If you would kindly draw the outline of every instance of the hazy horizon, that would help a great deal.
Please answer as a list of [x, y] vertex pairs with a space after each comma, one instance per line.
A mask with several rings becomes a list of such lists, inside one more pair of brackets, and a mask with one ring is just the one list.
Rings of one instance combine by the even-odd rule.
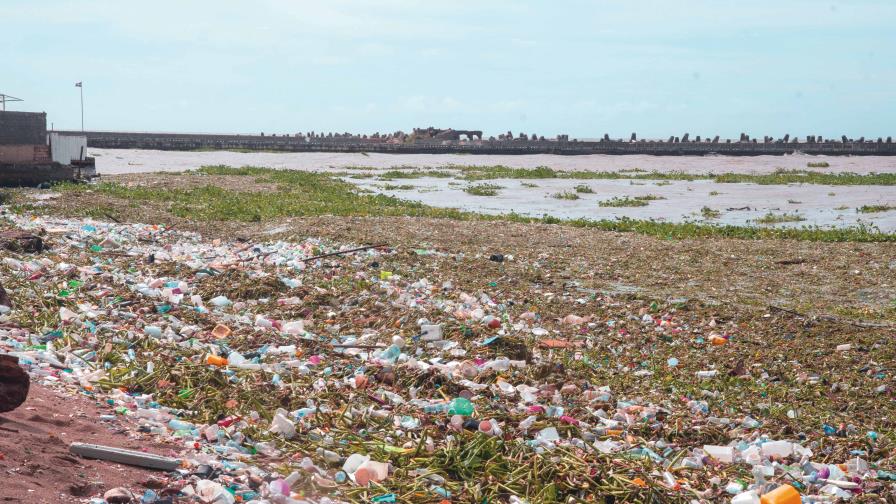
[[98, 130], [290, 134], [306, 131], [380, 133], [430, 126], [483, 130], [487, 136], [510, 131], [551, 137], [561, 132], [576, 138], [627, 137], [634, 131], [641, 137], [740, 135], [808, 135], [870, 137], [896, 135], [896, 58], [896, 4], [880, 0], [756, 2], [713, 1], [641, 2], [635, 6], [609, 2], [455, 2], [450, 5], [389, 0], [374, 3], [343, 0], [317, 3], [259, 0], [248, 7], [241, 2], [162, 2], [134, 5], [105, 0], [32, 2], [11, 0], [4, 13], [5, 46], [1, 53], [8, 70], [0, 79], [0, 91], [26, 100], [6, 106], [8, 110], [46, 111], [56, 129], [80, 129], [78, 81], [84, 81], [86, 129]]

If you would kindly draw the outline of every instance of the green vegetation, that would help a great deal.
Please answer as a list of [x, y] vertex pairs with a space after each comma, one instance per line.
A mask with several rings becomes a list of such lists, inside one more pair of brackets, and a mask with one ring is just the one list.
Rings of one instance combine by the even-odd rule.
[[389, 181], [397, 179], [415, 179], [427, 177], [438, 178], [449, 178], [455, 176], [450, 172], [439, 170], [432, 170], [420, 169], [402, 170], [394, 169], [384, 172], [378, 176], [378, 180]]
[[719, 191], [717, 191], [713, 190], [708, 193], [709, 196], [717, 196], [721, 194]]
[[722, 238], [743, 239], [788, 239], [810, 241], [833, 242], [896, 242], [896, 234], [881, 233], [877, 228], [863, 224], [851, 228], [829, 229], [812, 226], [806, 226], [798, 228], [774, 228], [692, 223], [671, 223], [627, 218], [596, 220], [583, 219], [565, 220], [549, 216], [534, 219], [511, 214], [499, 218], [515, 221], [555, 224], [617, 232], [634, 232], [666, 239]]
[[533, 183], [527, 182], [522, 182], [519, 184], [523, 187], [531, 188], [535, 188], [539, 186], [538, 185]]
[[470, 181], [500, 179], [557, 179], [594, 180], [604, 179], [615, 180], [690, 180], [711, 179], [712, 175], [692, 175], [679, 172], [645, 172], [641, 170], [634, 170], [614, 172], [572, 171], [559, 171], [547, 167], [527, 168], [514, 168], [503, 166], [463, 166], [451, 165], [446, 168], [459, 172], [460, 177]]
[[397, 185], [393, 184], [385, 184], [381, 187], [385, 190], [410, 190], [414, 189], [415, 186], [408, 184]]
[[0, 205], [4, 205], [9, 211], [15, 214], [22, 214], [26, 212], [31, 212], [37, 209], [38, 207], [31, 203], [22, 201], [21, 193], [9, 190], [0, 190]]
[[797, 200], [789, 199], [786, 201], [790, 204], [802, 204], [802, 202]]
[[805, 218], [797, 214], [774, 214], [770, 212], [755, 221], [759, 224], [767, 225], [774, 224], [806, 221]]
[[645, 180], [679, 180], [683, 181], [710, 180], [720, 183], [751, 183], [763, 185], [780, 185], [794, 183], [833, 185], [896, 185], [896, 173], [871, 173], [864, 175], [849, 172], [835, 173], [822, 173], [805, 170], [792, 170], [780, 169], [768, 174], [745, 174], [729, 173], [717, 175], [711, 174], [698, 175], [681, 172], [597, 172], [575, 171], [568, 172], [558, 171], [545, 167], [530, 169], [499, 166], [485, 167], [462, 167], [452, 166], [448, 168], [460, 171], [464, 179], [471, 180], [483, 180], [503, 178], [518, 179], [545, 179], [558, 178], [587, 180], [592, 179], [602, 179], [615, 180], [622, 179]]
[[656, 195], [645, 195], [641, 196], [635, 196], [634, 198], [635, 200], [644, 201], [651, 201], [662, 200], [666, 199], [665, 197]]
[[624, 196], [626, 197], [614, 197], [609, 200], [605, 200], [598, 203], [600, 207], [639, 207], [646, 206], [650, 203], [646, 200]]
[[[154, 203], [176, 217], [204, 221], [231, 221], [254, 222], [279, 218], [328, 215], [345, 216], [406, 216], [465, 220], [506, 221], [567, 226], [617, 232], [633, 232], [668, 239], [721, 238], [748, 239], [785, 239], [832, 242], [896, 242], [896, 234], [888, 234], [866, 224], [844, 229], [825, 229], [816, 227], [785, 228], [720, 225], [701, 223], [672, 223], [624, 218], [597, 220], [584, 219], [564, 220], [552, 216], [532, 217], [513, 213], [499, 216], [486, 215], [452, 209], [434, 208], [418, 203], [380, 194], [360, 194], [353, 185], [323, 173], [248, 167], [240, 168], [209, 166], [183, 176], [222, 175], [253, 176], [257, 181], [277, 184], [278, 191], [243, 191], [223, 189], [212, 184], [186, 189], [123, 185], [114, 183], [84, 184], [63, 183], [55, 185], [55, 189], [62, 192], [94, 193], [121, 200], [123, 205], [132, 208], [143, 208]], [[95, 206], [114, 215], [114, 209], [104, 203]], [[102, 218], [101, 212], [91, 211], [98, 218]], [[642, 206], [648, 202], [632, 199]]]
[[552, 195], [552, 197], [556, 199], [567, 200], [577, 200], [580, 198], [577, 193], [568, 191], [562, 191], [564, 192], [559, 192]]
[[594, 193], [593, 189], [589, 186], [584, 184], [580, 184], [575, 186], [575, 191], [578, 193], [588, 194], [592, 194]]
[[503, 187], [495, 184], [475, 184], [477, 185], [472, 185], [465, 188], [464, 191], [471, 195], [480, 196], [493, 196], [497, 195], [499, 190], [504, 188]]
[[255, 177], [257, 182], [277, 184], [278, 191], [239, 191], [224, 189], [211, 184], [187, 189], [173, 189], [143, 186], [127, 186], [105, 182], [94, 185], [76, 184], [60, 184], [56, 186], [58, 190], [83, 192], [91, 190], [127, 201], [164, 203], [170, 213], [178, 217], [206, 221], [241, 221], [254, 222], [287, 216], [337, 215], [342, 216], [412, 216], [461, 218], [463, 213], [453, 209], [439, 209], [385, 195], [360, 194], [353, 185], [323, 173], [250, 167], [236, 168], [221, 166], [208, 166], [198, 170], [194, 175], [238, 175]]
[[823, 161], [821, 162], [809, 162], [807, 163], [807, 167], [812, 168], [827, 168], [831, 165], [827, 162]]
[[867, 205], [857, 208], [857, 211], [861, 213], [870, 213], [885, 212], [893, 210], [896, 210], [896, 206], [881, 204], [883, 205]]
[[701, 216], [708, 219], [713, 219], [721, 217], [721, 212], [717, 210], [712, 209], [709, 207], [705, 206], [701, 208]]
[[896, 185], [896, 173], [871, 173], [863, 175], [848, 172], [836, 173], [822, 173], [803, 170], [787, 170], [779, 169], [772, 173], [763, 175], [747, 174], [724, 174], [713, 178], [717, 183], [751, 183], [763, 185], [777, 185], [795, 183], [832, 185]]
[[[610, 180], [637, 180], [667, 182], [672, 181], [689, 181], [706, 180], [721, 183], [751, 183], [765, 185], [781, 185], [795, 183], [834, 185], [896, 185], [896, 173], [871, 173], [862, 175], [850, 172], [828, 173], [806, 170], [790, 170], [779, 168], [774, 172], [766, 174], [743, 174], [739, 173], [707, 174], [694, 174], [677, 171], [667, 172], [649, 172], [636, 168], [611, 172], [601, 171], [562, 171], [543, 166], [534, 168], [514, 168], [501, 165], [485, 166], [448, 165], [439, 169], [428, 169], [403, 166], [394, 168], [379, 174], [379, 180], [387, 180], [430, 177], [446, 178], [454, 177], [469, 181], [478, 181], [500, 179], [530, 180], [535, 179]], [[376, 167], [348, 167], [348, 169], [377, 171]]]

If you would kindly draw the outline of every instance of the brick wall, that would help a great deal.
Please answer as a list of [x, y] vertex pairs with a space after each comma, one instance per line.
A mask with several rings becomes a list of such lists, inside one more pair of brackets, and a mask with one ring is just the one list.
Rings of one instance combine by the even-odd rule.
[[47, 141], [46, 120], [46, 113], [40, 113], [0, 111], [0, 146], [17, 145], [46, 145]]
[[31, 163], [34, 159], [34, 145], [0, 145], [0, 163]]

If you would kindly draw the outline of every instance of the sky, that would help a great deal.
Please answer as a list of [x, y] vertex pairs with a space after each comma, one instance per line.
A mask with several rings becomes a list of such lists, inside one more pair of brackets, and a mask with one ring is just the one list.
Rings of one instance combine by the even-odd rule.
[[737, 137], [741, 132], [760, 137], [764, 135], [896, 136], [896, 0], [641, 0], [637, 2], [562, 0], [460, 0], [437, 2], [414, 0], [255, 0], [251, 2], [199, 0], [124, 2], [120, 0], [3, 0], [0, 45], [0, 91], [26, 101], [7, 105], [9, 110], [45, 111], [56, 129], [80, 129], [79, 81], [84, 81], [85, 125], [88, 130], [289, 134], [311, 131], [388, 132], [428, 127], [483, 130], [487, 136], [509, 131], [552, 136], [562, 133], [581, 138], [640, 136], [665, 138], [674, 135]]

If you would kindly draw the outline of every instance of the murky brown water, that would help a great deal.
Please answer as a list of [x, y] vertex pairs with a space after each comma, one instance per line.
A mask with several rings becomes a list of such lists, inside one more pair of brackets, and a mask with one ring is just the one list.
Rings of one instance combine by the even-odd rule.
[[[896, 211], [861, 213], [856, 210], [863, 205], [896, 204], [896, 186], [859, 186], [721, 184], [709, 180], [663, 182], [620, 180], [592, 180], [584, 181], [595, 192], [571, 201], [551, 197], [558, 192], [571, 191], [583, 181], [558, 179], [524, 181], [537, 187], [524, 186], [519, 180], [500, 180], [488, 181], [503, 187], [495, 197], [473, 196], [463, 191], [466, 182], [443, 178], [405, 179], [392, 184], [413, 185], [411, 190], [387, 190], [381, 180], [344, 178], [350, 182], [375, 191], [440, 207], [449, 207], [492, 214], [515, 212], [533, 216], [549, 215], [562, 218], [610, 219], [624, 217], [675, 222], [697, 221], [756, 226], [755, 220], [769, 213], [798, 215], [804, 220], [777, 226], [848, 227], [868, 223], [887, 232], [896, 232]], [[580, 156], [535, 155], [513, 156], [356, 154], [352, 153], [281, 153], [179, 152], [132, 150], [90, 150], [97, 158], [98, 172], [108, 174], [190, 170], [204, 165], [257, 166], [285, 169], [336, 171], [362, 166], [380, 170], [396, 167], [443, 167], [449, 165], [501, 165], [524, 168], [546, 166], [561, 170], [619, 171], [636, 168], [647, 171], [668, 172], [677, 171], [695, 174], [720, 173], [768, 173], [780, 169], [807, 169], [807, 163], [828, 162], [830, 167], [817, 170], [827, 172], [896, 172], [896, 157], [829, 157], [825, 156], [695, 157], [617, 156], [596, 155]], [[614, 197], [631, 197], [653, 195], [663, 197], [642, 207], [601, 207], [598, 202]], [[718, 218], [708, 219], [701, 213], [704, 207], [720, 213]]]
[[[444, 178], [404, 179], [390, 183], [396, 185], [413, 185], [413, 190], [387, 190], [381, 180], [345, 178], [343, 179], [382, 193], [410, 200], [416, 200], [435, 207], [456, 208], [490, 214], [504, 214], [513, 212], [536, 217], [547, 215], [560, 218], [612, 219], [623, 217], [673, 222], [693, 221], [722, 224], [757, 225], [756, 220], [770, 213], [776, 215], [796, 215], [805, 220], [775, 225], [793, 227], [810, 226], [833, 227], [849, 227], [863, 224], [875, 226], [886, 232], [896, 232], [896, 211], [859, 213], [857, 207], [887, 203], [896, 206], [896, 188], [889, 186], [833, 186], [809, 184], [763, 185], [742, 183], [722, 184], [710, 180], [661, 182], [620, 180], [587, 180], [550, 179], [521, 181], [501, 179], [487, 181], [502, 187], [496, 196], [474, 196], [463, 191], [466, 183]], [[662, 197], [639, 207], [601, 207], [599, 203], [614, 198], [649, 196]], [[559, 192], [575, 192], [575, 186], [584, 183], [595, 193], [577, 193], [580, 199], [566, 200], [552, 197]], [[705, 207], [719, 214], [717, 218], [706, 218], [701, 211]]]
[[435, 167], [450, 165], [475, 165], [479, 166], [500, 165], [523, 168], [546, 166], [560, 170], [614, 171], [637, 168], [648, 171], [699, 173], [768, 173], [778, 168], [793, 169], [806, 169], [809, 162], [828, 162], [831, 166], [824, 171], [838, 172], [845, 171], [858, 173], [881, 172], [896, 172], [896, 157], [840, 157], [799, 155], [787, 156], [727, 157], [676, 157], [639, 155], [627, 156], [587, 155], [583, 156], [533, 155], [384, 154], [336, 153], [270, 153], [198, 152], [90, 149], [90, 155], [97, 156], [97, 168], [100, 173], [112, 174], [163, 171], [184, 171], [205, 165], [256, 166], [284, 169], [321, 170], [363, 166], [374, 168], [389, 168], [398, 166]]

